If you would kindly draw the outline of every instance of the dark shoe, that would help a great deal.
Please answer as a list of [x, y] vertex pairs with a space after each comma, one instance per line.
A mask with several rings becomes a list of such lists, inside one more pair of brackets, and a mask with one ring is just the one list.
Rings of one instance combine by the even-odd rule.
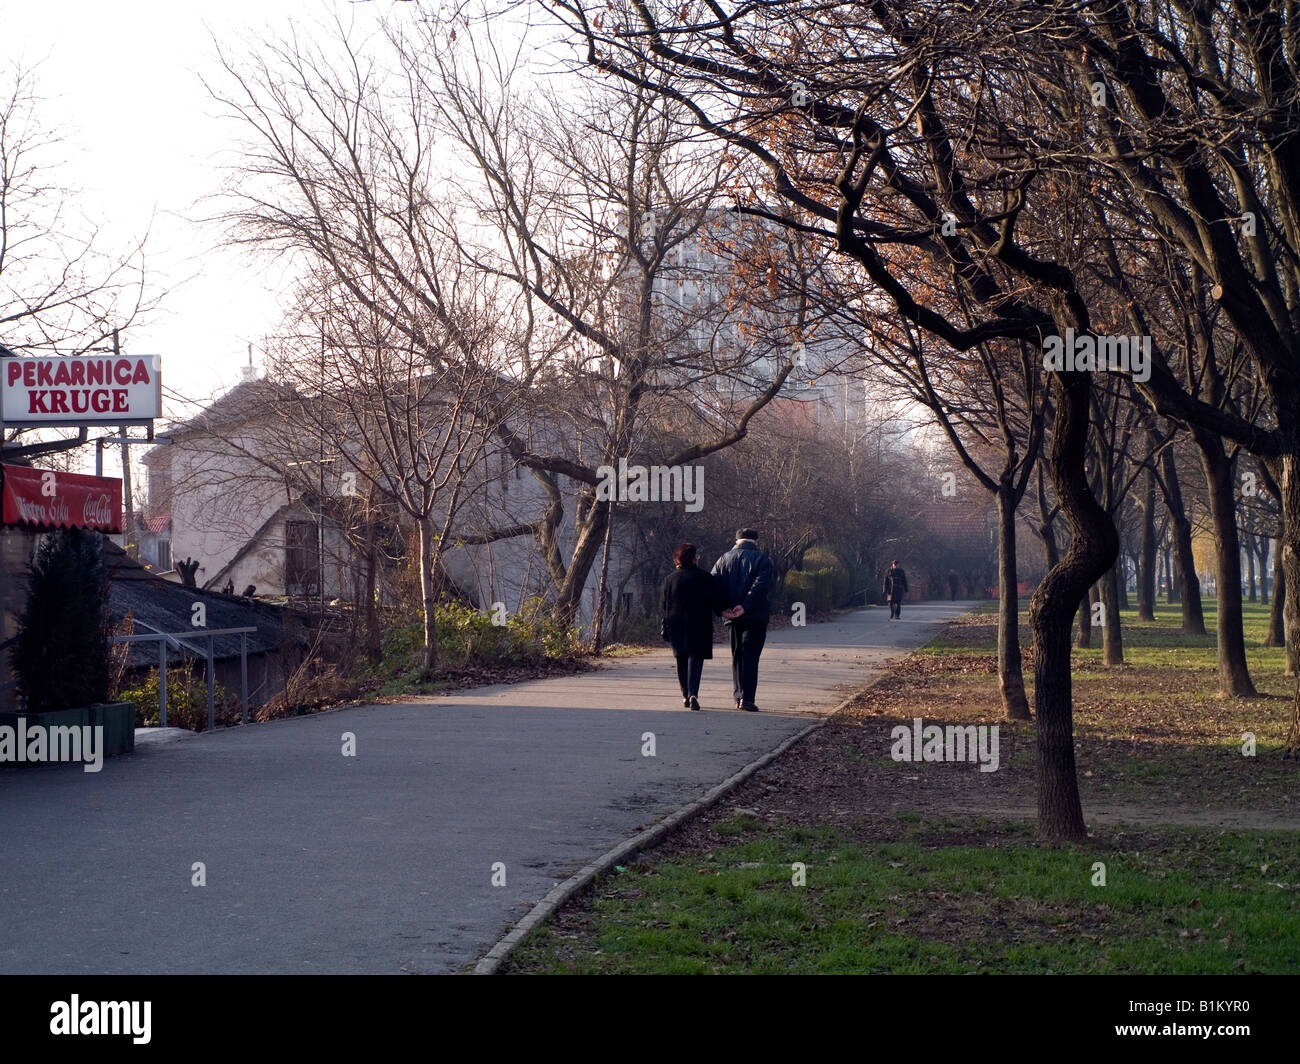
[[683, 708], [690, 709], [692, 708], [691, 703], [691, 699], [688, 697], [684, 697], [683, 702]]
[[689, 709], [697, 711], [701, 709], [697, 696], [691, 696], [688, 701]]
[[742, 703], [739, 707], [741, 710], [749, 712], [759, 712], [759, 708], [753, 703]]

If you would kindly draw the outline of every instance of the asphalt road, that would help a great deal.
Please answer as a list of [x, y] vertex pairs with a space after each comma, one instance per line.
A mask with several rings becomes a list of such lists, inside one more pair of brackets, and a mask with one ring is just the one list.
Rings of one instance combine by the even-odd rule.
[[[0, 972], [9, 973], [427, 973], [455, 971], [475, 960], [551, 886], [618, 842], [690, 801], [833, 707], [893, 657], [924, 642], [937, 622], [964, 611], [969, 603], [905, 605], [903, 621], [890, 623], [885, 608], [862, 611], [836, 623], [773, 632], [761, 662], [757, 716], [731, 709], [728, 652], [706, 664], [701, 713], [682, 711], [667, 651], [617, 661], [596, 673], [470, 691], [401, 705], [367, 706], [146, 745], [90, 774], [68, 764], [0, 768]], [[344, 732], [355, 735], [356, 757], [342, 756]], [[654, 735], [655, 757], [642, 756], [647, 731]], [[207, 885], [194, 886], [195, 862], [202, 862]]]

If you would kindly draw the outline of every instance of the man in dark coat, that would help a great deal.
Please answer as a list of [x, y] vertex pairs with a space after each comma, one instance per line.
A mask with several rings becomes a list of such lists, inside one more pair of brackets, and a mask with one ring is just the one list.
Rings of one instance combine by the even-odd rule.
[[959, 574], [954, 570], [950, 570], [947, 577], [948, 582], [951, 595], [951, 601], [955, 602], [959, 585]]
[[885, 577], [883, 589], [889, 603], [891, 619], [901, 619], [901, 604], [904, 593], [908, 590], [908, 586], [905, 572], [895, 559]]
[[698, 695], [704, 659], [712, 659], [713, 617], [723, 606], [715, 579], [696, 565], [697, 552], [694, 544], [682, 543], [674, 551], [675, 571], [665, 579], [663, 587], [663, 613], [662, 636], [672, 645], [685, 709], [700, 710]]
[[729, 606], [721, 614], [728, 624], [732, 648], [734, 694], [738, 709], [753, 712], [759, 711], [755, 701], [759, 659], [764, 645], [770, 614], [768, 596], [773, 583], [773, 568], [769, 558], [757, 546], [758, 532], [750, 527], [738, 530], [734, 547], [719, 558], [712, 571], [720, 586], [720, 593]]

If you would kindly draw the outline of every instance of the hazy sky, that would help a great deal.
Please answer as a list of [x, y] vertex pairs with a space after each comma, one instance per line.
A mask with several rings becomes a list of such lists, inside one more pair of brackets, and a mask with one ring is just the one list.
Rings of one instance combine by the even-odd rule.
[[165, 387], [194, 399], [210, 396], [237, 382], [250, 344], [275, 327], [279, 315], [272, 280], [255, 272], [246, 257], [217, 247], [217, 232], [196, 222], [211, 208], [201, 201], [219, 186], [219, 170], [234, 127], [220, 119], [198, 76], [214, 73], [213, 37], [233, 47], [240, 37], [270, 28], [273, 32], [338, 7], [350, 17], [368, 19], [391, 6], [328, 0], [231, 0], [202, 4], [162, 0], [62, 0], [57, 4], [0, 0], [0, 69], [7, 83], [15, 61], [37, 70], [42, 125], [60, 132], [64, 164], [56, 174], [59, 183], [79, 189], [78, 211], [105, 225], [103, 249], [129, 245], [132, 237], [150, 230], [146, 265], [156, 282], [171, 290], [152, 319], [123, 336], [127, 351], [162, 355]]

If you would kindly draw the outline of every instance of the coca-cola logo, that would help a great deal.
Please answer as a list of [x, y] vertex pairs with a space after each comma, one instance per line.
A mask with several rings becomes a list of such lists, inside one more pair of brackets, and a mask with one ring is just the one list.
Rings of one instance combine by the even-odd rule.
[[109, 495], [105, 493], [98, 496], [88, 495], [83, 505], [83, 524], [88, 527], [104, 528], [109, 527], [115, 523], [115, 515]]

